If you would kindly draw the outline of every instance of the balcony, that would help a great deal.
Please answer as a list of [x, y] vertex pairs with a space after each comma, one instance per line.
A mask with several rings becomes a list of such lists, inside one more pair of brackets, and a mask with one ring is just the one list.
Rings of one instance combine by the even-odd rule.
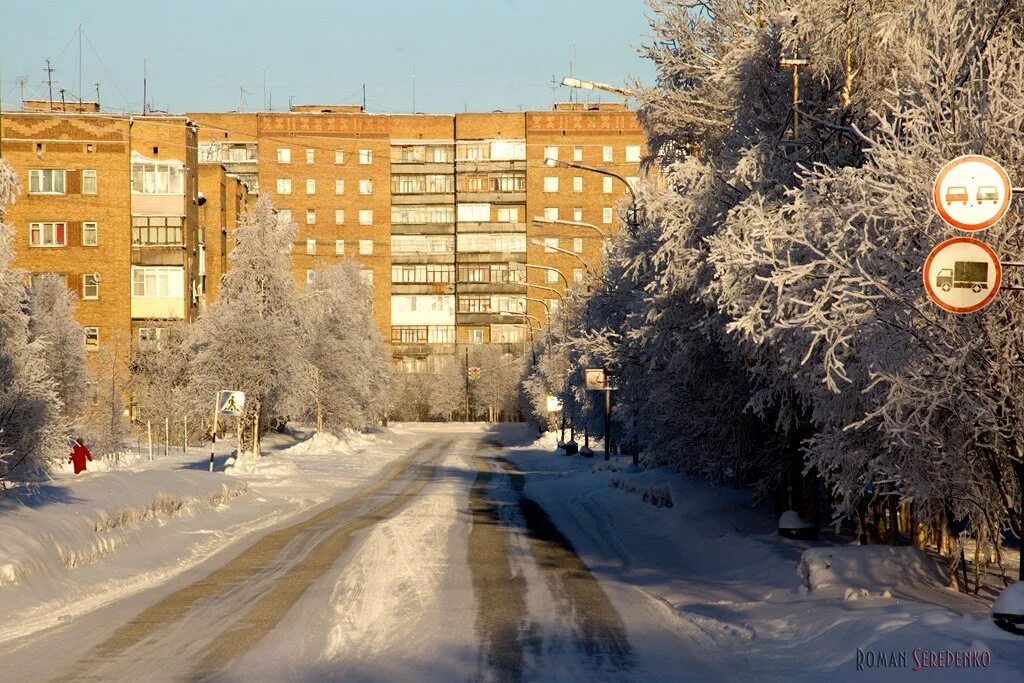
[[502, 233], [506, 232], [521, 233], [527, 233], [527, 224], [522, 222], [489, 222], [467, 221], [460, 221], [458, 225], [458, 232], [463, 233]]
[[457, 286], [459, 294], [511, 294], [526, 295], [527, 289], [525, 283], [482, 282], [462, 282], [460, 281]]
[[454, 166], [452, 162], [441, 162], [391, 161], [391, 170], [393, 174], [446, 174], [451, 175], [454, 171]]
[[143, 297], [131, 296], [131, 319], [185, 319], [185, 306], [184, 297]]
[[475, 203], [508, 204], [525, 204], [526, 200], [526, 191], [458, 191], [458, 202]]
[[421, 264], [454, 263], [455, 257], [454, 253], [413, 252], [409, 253], [397, 252], [391, 252], [391, 262], [394, 264]]
[[394, 283], [390, 286], [392, 295], [406, 295], [410, 294], [429, 295], [454, 295], [456, 286], [452, 283]]
[[460, 159], [456, 161], [456, 167], [457, 173], [463, 173], [479, 171], [525, 171], [527, 162], [524, 160], [492, 160], [488, 159], [478, 160]]
[[460, 326], [463, 325], [484, 325], [508, 323], [510, 318], [497, 312], [476, 312], [472, 313], [456, 313], [456, 324]]
[[425, 193], [392, 193], [391, 198], [392, 204], [399, 205], [405, 205], [442, 204], [451, 205], [455, 203], [455, 197], [454, 192], [442, 193]]
[[455, 225], [452, 221], [451, 223], [439, 223], [391, 224], [391, 233], [397, 235], [455, 235]]
[[416, 343], [409, 343], [391, 342], [391, 350], [393, 356], [410, 356], [423, 357], [431, 355], [439, 355], [446, 354], [450, 355], [455, 353], [455, 347], [454, 343], [440, 344]]
[[461, 264], [503, 262], [516, 261], [523, 262], [525, 251], [518, 251], [516, 252], [458, 252], [456, 255], [456, 263]]

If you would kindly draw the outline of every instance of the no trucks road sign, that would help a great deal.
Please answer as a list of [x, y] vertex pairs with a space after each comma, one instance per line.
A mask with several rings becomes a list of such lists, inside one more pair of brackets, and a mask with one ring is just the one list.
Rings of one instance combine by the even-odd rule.
[[988, 305], [997, 295], [1002, 280], [1002, 268], [998, 257], [992, 248], [980, 241], [969, 237], [956, 237], [944, 241], [934, 248], [927, 258], [923, 270], [924, 286], [929, 297], [939, 306], [949, 312], [963, 314], [972, 313]]
[[999, 221], [1008, 210], [1012, 197], [1012, 189], [1009, 175], [999, 163], [990, 158], [980, 155], [965, 155], [948, 162], [939, 172], [933, 185], [933, 202], [938, 213], [945, 222], [955, 228], [971, 232], [987, 229]]

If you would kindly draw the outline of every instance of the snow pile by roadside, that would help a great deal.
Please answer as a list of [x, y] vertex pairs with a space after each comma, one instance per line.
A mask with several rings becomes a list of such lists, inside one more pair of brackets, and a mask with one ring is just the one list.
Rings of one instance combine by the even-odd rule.
[[803, 551], [797, 571], [802, 581], [802, 589], [816, 597], [829, 598], [840, 597], [848, 601], [869, 597], [891, 598], [894, 594], [903, 595], [915, 592], [922, 586], [942, 586], [945, 580], [934, 561], [916, 548], [875, 545], [867, 546], [852, 545], [848, 546], [813, 548]]
[[365, 433], [350, 429], [345, 429], [337, 432], [324, 432], [317, 434], [283, 451], [282, 454], [291, 456], [312, 454], [321, 455], [347, 455], [358, 451], [377, 441], [378, 437], [371, 433]]
[[[87, 463], [87, 470], [91, 472], [103, 472], [116, 469], [136, 466], [141, 463], [150, 462], [149, 454], [131, 451], [121, 451], [102, 455], [92, 454], [93, 459]], [[65, 460], [57, 465], [56, 471], [66, 473], [73, 474], [73, 465]], [[154, 459], [161, 456], [162, 450], [154, 448]]]
[[175, 517], [191, 517], [205, 510], [212, 509], [248, 492], [244, 482], [214, 478], [203, 472], [146, 470], [137, 472], [114, 471], [70, 481], [60, 479], [41, 486], [34, 492], [13, 497], [0, 508], [3, 525], [0, 585], [21, 583], [33, 577], [57, 577], [70, 568], [91, 564], [116, 552], [150, 527]]

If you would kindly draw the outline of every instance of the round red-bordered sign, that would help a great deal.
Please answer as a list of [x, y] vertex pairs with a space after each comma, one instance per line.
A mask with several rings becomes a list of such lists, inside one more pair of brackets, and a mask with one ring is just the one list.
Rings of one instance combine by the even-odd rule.
[[933, 186], [933, 203], [937, 212], [945, 222], [955, 228], [971, 232], [986, 229], [999, 221], [1008, 211], [1012, 197], [1012, 189], [1010, 179], [1006, 171], [999, 163], [988, 157], [980, 155], [964, 155], [949, 162], [939, 171]]
[[970, 237], [956, 237], [944, 241], [935, 247], [926, 259], [923, 270], [924, 285], [929, 298], [946, 311], [961, 314], [973, 313], [985, 307], [995, 299], [1001, 284], [1002, 270], [998, 255], [987, 244]]

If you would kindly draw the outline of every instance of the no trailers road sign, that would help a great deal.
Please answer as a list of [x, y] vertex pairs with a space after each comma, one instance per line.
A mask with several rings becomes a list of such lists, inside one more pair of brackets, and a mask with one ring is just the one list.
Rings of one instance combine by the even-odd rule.
[[940, 307], [949, 312], [965, 314], [974, 312], [986, 306], [996, 297], [1001, 283], [1002, 269], [998, 256], [987, 244], [969, 237], [956, 237], [944, 241], [934, 248], [927, 258], [923, 270], [924, 286], [929, 297]]
[[1008, 210], [1012, 197], [1012, 189], [1008, 174], [998, 162], [981, 155], [965, 155], [948, 162], [940, 171], [935, 180], [933, 188], [933, 199], [936, 210], [945, 222], [955, 228], [967, 231], [983, 230], [997, 223]]

